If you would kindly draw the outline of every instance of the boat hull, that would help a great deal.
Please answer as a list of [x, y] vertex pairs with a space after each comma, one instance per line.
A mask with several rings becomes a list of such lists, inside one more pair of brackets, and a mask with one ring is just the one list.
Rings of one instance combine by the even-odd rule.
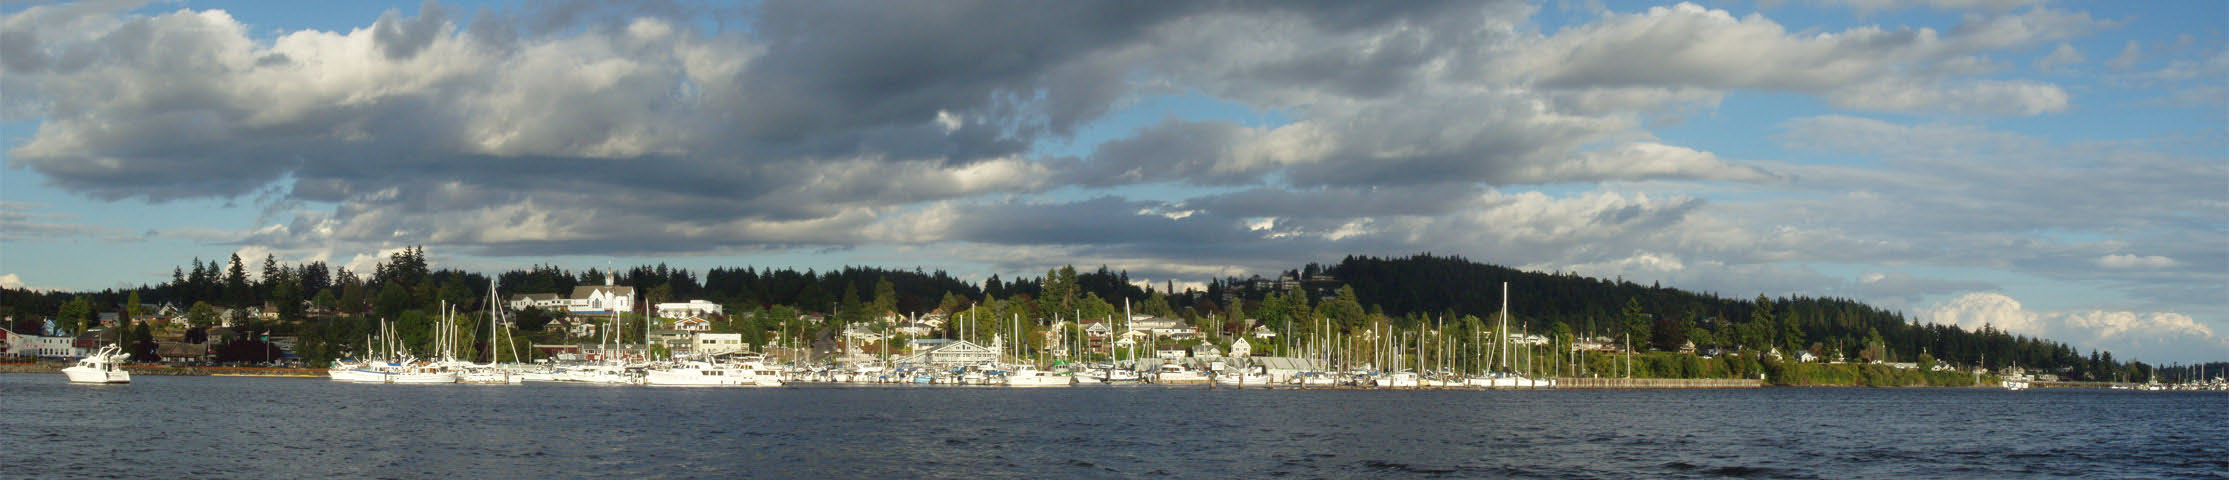
[[79, 366], [66, 368], [62, 370], [70, 382], [75, 383], [107, 384], [114, 383], [130, 383], [130, 374], [120, 369], [103, 371], [99, 369]]

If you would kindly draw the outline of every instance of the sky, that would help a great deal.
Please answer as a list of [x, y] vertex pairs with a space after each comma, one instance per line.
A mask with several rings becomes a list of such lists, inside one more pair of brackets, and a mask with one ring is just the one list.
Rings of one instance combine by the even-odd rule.
[[823, 268], [851, 265], [938, 269], [967, 277], [1036, 275], [1055, 265], [1106, 266], [1154, 283], [1265, 275], [1352, 255], [1446, 254], [1544, 272], [1573, 272], [1749, 298], [1758, 294], [1848, 297], [1906, 313], [1913, 321], [2004, 329], [2156, 363], [2229, 360], [2229, 13], [2223, 2], [2051, 2], [2024, 0], [1869, 0], [1700, 2], [880, 2], [775, 0], [740, 4], [679, 2], [138, 2], [0, 4], [0, 286], [78, 291], [160, 283], [194, 258], [332, 262], [360, 272], [399, 247], [424, 245], [436, 267], [490, 272], [541, 264], [577, 269], [646, 264]]

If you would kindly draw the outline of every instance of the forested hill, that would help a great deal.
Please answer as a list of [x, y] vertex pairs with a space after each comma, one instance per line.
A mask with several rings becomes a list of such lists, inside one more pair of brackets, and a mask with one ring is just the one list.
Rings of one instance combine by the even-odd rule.
[[1826, 357], [1838, 352], [1850, 359], [1878, 357], [1888, 361], [1915, 362], [1922, 353], [1952, 365], [1971, 365], [1984, 360], [1993, 368], [2011, 365], [2049, 370], [2079, 378], [2110, 379], [2127, 371], [2106, 352], [2084, 354], [2063, 343], [1987, 329], [1973, 333], [1956, 327], [1918, 324], [1900, 314], [1847, 299], [1809, 297], [1736, 299], [1666, 287], [1561, 274], [1529, 272], [1462, 259], [1424, 254], [1402, 258], [1349, 257], [1321, 271], [1333, 278], [1304, 283], [1313, 290], [1335, 283], [1351, 286], [1359, 299], [1393, 317], [1418, 317], [1472, 315], [1487, 317], [1499, 309], [1501, 283], [1508, 282], [1510, 317], [1537, 332], [1554, 330], [1557, 323], [1580, 335], [1620, 337], [1632, 332], [1636, 344], [1646, 338], [1651, 345], [1665, 350], [1686, 342], [1814, 351]]

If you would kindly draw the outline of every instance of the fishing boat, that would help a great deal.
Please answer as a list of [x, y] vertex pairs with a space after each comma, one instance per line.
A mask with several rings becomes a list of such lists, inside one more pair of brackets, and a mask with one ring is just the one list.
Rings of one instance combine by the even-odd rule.
[[127, 358], [115, 344], [104, 347], [94, 354], [80, 359], [76, 365], [61, 370], [71, 383], [130, 383], [130, 374], [121, 368], [121, 363]]

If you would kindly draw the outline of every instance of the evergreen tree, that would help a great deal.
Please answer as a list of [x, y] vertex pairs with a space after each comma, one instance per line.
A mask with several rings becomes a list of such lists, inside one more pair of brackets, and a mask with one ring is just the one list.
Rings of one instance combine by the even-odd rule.
[[223, 284], [224, 294], [224, 300], [228, 306], [236, 308], [245, 308], [251, 306], [253, 293], [246, 278], [244, 268], [238, 254], [234, 253], [230, 258], [230, 265], [226, 272]]
[[1629, 297], [1621, 313], [1622, 323], [1636, 350], [1646, 348], [1646, 341], [1653, 338], [1650, 317], [1642, 308], [1638, 297]]

